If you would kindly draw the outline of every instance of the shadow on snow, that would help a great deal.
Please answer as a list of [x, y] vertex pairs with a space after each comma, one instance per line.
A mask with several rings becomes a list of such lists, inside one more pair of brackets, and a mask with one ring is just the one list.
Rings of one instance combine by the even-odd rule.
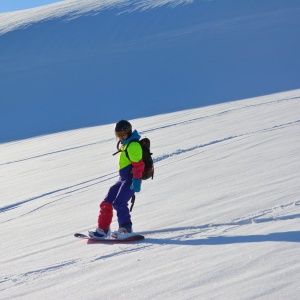
[[287, 232], [277, 232], [264, 235], [250, 235], [224, 236], [220, 236], [204, 237], [200, 239], [195, 239], [177, 240], [165, 238], [160, 239], [156, 238], [146, 238], [145, 243], [161, 244], [180, 245], [189, 245], [193, 246], [204, 245], [219, 245], [230, 244], [247, 243], [270, 242], [300, 242], [300, 231], [291, 231]]

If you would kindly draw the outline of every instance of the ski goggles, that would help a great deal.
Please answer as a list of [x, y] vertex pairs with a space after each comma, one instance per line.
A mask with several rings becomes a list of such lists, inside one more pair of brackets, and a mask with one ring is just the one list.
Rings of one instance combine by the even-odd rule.
[[121, 138], [122, 138], [128, 134], [129, 133], [125, 130], [121, 130], [123, 131], [116, 131], [115, 133], [116, 137]]

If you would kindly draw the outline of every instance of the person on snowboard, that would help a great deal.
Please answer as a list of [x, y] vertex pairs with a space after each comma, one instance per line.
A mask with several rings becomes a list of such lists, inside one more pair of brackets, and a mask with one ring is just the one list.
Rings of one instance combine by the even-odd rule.
[[[132, 131], [132, 126], [127, 120], [122, 120], [117, 122], [115, 128], [115, 134], [118, 140], [117, 147], [120, 153], [119, 156], [119, 179], [114, 185], [110, 187], [108, 193], [100, 205], [100, 210], [98, 218], [98, 226], [95, 231], [89, 231], [89, 237], [97, 239], [104, 239], [110, 236], [110, 225], [113, 217], [113, 209], [116, 209], [119, 226], [119, 229], [111, 234], [112, 238], [121, 238], [132, 232], [132, 224], [128, 203], [134, 194], [136, 192], [140, 192], [141, 188], [141, 180], [144, 167], [144, 163], [142, 159], [142, 149], [140, 144], [138, 141], [141, 137], [136, 130]], [[127, 147], [128, 143], [133, 140], [130, 144], [128, 148]], [[125, 149], [127, 150], [128, 158], [126, 154]], [[120, 144], [121, 144], [121, 148], [119, 149]]]

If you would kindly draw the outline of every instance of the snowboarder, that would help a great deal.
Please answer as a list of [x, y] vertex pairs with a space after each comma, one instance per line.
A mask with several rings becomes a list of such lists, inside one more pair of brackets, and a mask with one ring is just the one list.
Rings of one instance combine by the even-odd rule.
[[[100, 205], [100, 210], [98, 218], [98, 226], [95, 231], [89, 231], [89, 237], [97, 239], [104, 239], [110, 236], [110, 226], [113, 216], [113, 209], [116, 209], [119, 226], [119, 229], [111, 234], [112, 237], [119, 238], [125, 237], [128, 233], [132, 233], [132, 224], [128, 203], [134, 194], [136, 192], [140, 192], [141, 188], [141, 180], [144, 167], [144, 163], [142, 159], [142, 149], [140, 144], [138, 141], [141, 137], [136, 130], [132, 131], [132, 126], [127, 120], [122, 120], [117, 122], [115, 128], [115, 134], [118, 140], [117, 149], [121, 143], [119, 158], [119, 179], [114, 185], [110, 187], [108, 193], [103, 201]], [[133, 140], [128, 147], [128, 149], [126, 149], [129, 142]], [[126, 156], [125, 148], [127, 151], [129, 158]]]

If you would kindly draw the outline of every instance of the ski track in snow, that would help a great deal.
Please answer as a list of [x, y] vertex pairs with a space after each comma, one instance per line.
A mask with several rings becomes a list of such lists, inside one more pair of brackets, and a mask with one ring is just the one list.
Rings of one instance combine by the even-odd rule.
[[[158, 246], [177, 245], [187, 245], [191, 246], [206, 245], [218, 245], [240, 243], [252, 243], [272, 241], [275, 242], [300, 242], [300, 231], [280, 232], [275, 232], [264, 235], [249, 235], [245, 236], [233, 235], [225, 235], [230, 231], [242, 226], [248, 225], [254, 223], [260, 223], [276, 221], [283, 221], [300, 218], [300, 213], [294, 214], [289, 214], [289, 210], [293, 209], [300, 205], [300, 200], [297, 201], [288, 203], [284, 205], [281, 205], [243, 217], [222, 223], [213, 223], [196, 226], [187, 227], [169, 228], [152, 231], [142, 232], [140, 233], [147, 235], [145, 240], [120, 245], [116, 248], [111, 248], [113, 251], [108, 254], [92, 257], [74, 259], [23, 273], [14, 275], [15, 274], [6, 275], [0, 279], [1, 286], [0, 291], [4, 291], [12, 286], [32, 284], [37, 281], [45, 281], [51, 279], [52, 274], [56, 276], [55, 272], [59, 269], [62, 274], [73, 273], [83, 268], [87, 268], [92, 264], [105, 260], [120, 256], [124, 256], [146, 250], [149, 251], [155, 250]], [[87, 240], [86, 244], [93, 244], [92, 241]], [[113, 247], [113, 243], [105, 246]], [[84, 242], [79, 240], [76, 242]], [[139, 260], [137, 255], [137, 261]]]
[[286, 128], [287, 126], [298, 125], [300, 124], [300, 120], [296, 120], [296, 121], [278, 125], [267, 128], [238, 135], [226, 137], [222, 139], [218, 140], [215, 140], [208, 143], [199, 145], [185, 149], [178, 149], [172, 153], [165, 154], [157, 157], [152, 161], [157, 162], [164, 160], [173, 156], [176, 156], [184, 153], [189, 152], [209, 146], [220, 143], [239, 138], [246, 138], [251, 136], [254, 134], [260, 133], [268, 131], [272, 131], [278, 129]]
[[[4, 291], [8, 288], [9, 288], [11, 284], [16, 285], [27, 285], [27, 282], [33, 282], [37, 280], [39, 281], [44, 280], [44, 276], [45, 277], [51, 276], [51, 273], [55, 273], [55, 271], [68, 267], [78, 262], [75, 260], [69, 260], [71, 261], [62, 262], [62, 263], [51, 266], [36, 270], [29, 271], [21, 274], [15, 275], [7, 275], [2, 278], [0, 278], [0, 284], [2, 284], [0, 291]], [[3, 285], [4, 284], [8, 285], [7, 286], [7, 287]]]
[[51, 155], [65, 152], [75, 150], [82, 148], [84, 148], [107, 142], [107, 141], [111, 141], [113, 139], [108, 139], [110, 140], [105, 140], [98, 142], [96, 142], [88, 144], [75, 147], [64, 149], [47, 153], [34, 156], [22, 159], [17, 160], [15, 161], [11, 161], [4, 163], [0, 164], [0, 166], [2, 166], [17, 163], [26, 161], [30, 160], [47, 156]]
[[[218, 117], [223, 115], [232, 113], [246, 109], [250, 109], [257, 108], [270, 105], [277, 104], [288, 101], [299, 100], [300, 97], [294, 97], [292, 98], [285, 98], [257, 104], [249, 105], [242, 107], [230, 109], [213, 114], [212, 115], [202, 116], [179, 122], [171, 123], [171, 124], [153, 128], [140, 132], [141, 135], [144, 135], [148, 133], [167, 128], [184, 125], [211, 118]], [[268, 128], [259, 130], [256, 132], [252, 132], [246, 133], [236, 136], [226, 137], [220, 140], [210, 142], [203, 145], [199, 145], [189, 149], [183, 150], [179, 149], [172, 154], [167, 154], [161, 157], [155, 159], [155, 162], [165, 159], [171, 156], [196, 149], [201, 148], [235, 138], [252, 134], [259, 132], [268, 131], [292, 125], [297, 125], [300, 123], [300, 119], [286, 124], [281, 124]], [[69, 148], [59, 150], [30, 157], [25, 158], [13, 161], [9, 161], [4, 163], [0, 163], [0, 166], [2, 166], [16, 163], [34, 159], [56, 154], [80, 149], [81, 148], [89, 147], [108, 142], [113, 141], [114, 137], [110, 139], [108, 139], [96, 142]]]
[[[88, 268], [92, 264], [96, 263], [100, 261], [112, 258], [120, 255], [125, 256], [129, 254], [137, 252], [142, 251], [148, 248], [150, 249], [154, 247], [150, 244], [143, 245], [139, 245], [140, 242], [133, 243], [121, 245], [115, 250], [110, 253], [110, 254], [87, 258], [83, 259], [79, 258], [44, 267], [36, 270], [31, 270], [27, 272], [19, 274], [11, 274], [0, 277], [0, 285], [1, 283], [0, 291], [4, 291], [12, 285], [16, 286], [21, 285], [27, 285], [28, 283], [32, 284], [37, 281], [46, 281], [52, 278], [50, 276], [56, 276], [58, 269], [63, 274], [74, 272], [83, 268]], [[88, 239], [86, 244], [92, 244]]]
[[[140, 242], [136, 242], [135, 246], [130, 246], [125, 248], [128, 248], [124, 250], [121, 246], [121, 249], [106, 255], [101, 256], [91, 260], [91, 262], [95, 262], [99, 260], [103, 260], [117, 256], [124, 255], [126, 255], [130, 253], [138, 252], [142, 250], [149, 249], [153, 248], [153, 245], [150, 244], [145, 246], [141, 246], [139, 245], [137, 246], [138, 243], [142, 243]], [[89, 243], [90, 241], [86, 242]]]
[[[49, 204], [60, 200], [68, 196], [69, 195], [70, 197], [73, 193], [87, 189], [87, 188], [112, 179], [113, 178], [117, 176], [115, 172], [113, 173], [107, 174], [84, 182], [63, 188], [53, 191], [34, 197], [9, 205], [0, 208], [0, 213], [3, 213], [10, 210], [18, 208], [27, 203], [30, 202], [44, 198], [50, 196], [64, 196], [60, 198], [48, 203], [41, 206], [23, 215], [26, 215], [44, 206]], [[5, 222], [0, 222], [3, 223], [14, 220], [15, 218], [4, 221]], [[17, 218], [21, 216], [16, 217]]]
[[[51, 278], [57, 276], [58, 269], [61, 274], [73, 274], [84, 268], [88, 268], [93, 264], [105, 260], [120, 256], [124, 256], [143, 251], [156, 251], [157, 247], [161, 246], [176, 245], [182, 246], [186, 245], [190, 246], [207, 245], [219, 245], [239, 243], [254, 243], [271, 241], [276, 242], [300, 242], [300, 231], [280, 232], [274, 232], [264, 235], [254, 235], [240, 236], [235, 234], [231, 236], [227, 233], [242, 226], [246, 226], [255, 223], [260, 223], [280, 221], [285, 221], [300, 218], [300, 213], [293, 212], [300, 206], [300, 200], [277, 206], [226, 222], [220, 223], [211, 223], [197, 226], [169, 228], [152, 231], [140, 232], [147, 236], [145, 240], [126, 244], [118, 245], [118, 247], [112, 247], [113, 245], [108, 245], [112, 251], [103, 255], [74, 259], [50, 265], [34, 270], [30, 270], [20, 274], [9, 274], [0, 278], [1, 291], [11, 288], [12, 285], [17, 286], [31, 285], [41, 281], [48, 282], [51, 286]], [[86, 244], [93, 244], [91, 241], [87, 240]], [[140, 257], [136, 256], [137, 262]], [[79, 240], [75, 242], [84, 242]]]
[[275, 104], [279, 104], [283, 102], [296, 100], [300, 100], [300, 97], [294, 97], [292, 98], [285, 98], [256, 104], [250, 105], [248, 105], [241, 107], [230, 109], [216, 113], [209, 115], [205, 116], [201, 116], [196, 118], [191, 119], [166, 125], [160, 127], [156, 127], [152, 129], [147, 130], [141, 133], [143, 134], [158, 130], [176, 126], [186, 124], [192, 123], [196, 121], [199, 121], [212, 118], [221, 116], [239, 111], [263, 107], [264, 106], [274, 105]]
[[[213, 233], [223, 234], [243, 226], [255, 223], [262, 223], [278, 221], [285, 221], [300, 218], [300, 213], [294, 213], [295, 209], [299, 211], [300, 199], [283, 205], [281, 205], [252, 214], [252, 215], [243, 217], [222, 223], [213, 223], [196, 226], [187, 227], [171, 228], [164, 229], [153, 231], [142, 232], [142, 234], [149, 235], [151, 243], [163, 244], [196, 245], [200, 245], [207, 244], [207, 240], [203, 239], [203, 235], [211, 237]], [[297, 231], [298, 237], [296, 234], [288, 241], [299, 242], [300, 240], [300, 235]], [[151, 238], [152, 235], [161, 237], [163, 238]], [[238, 236], [235, 242], [239, 242]], [[167, 234], [169, 238], [165, 238]], [[148, 237], [146, 241], [150, 241]], [[200, 237], [200, 240], [195, 238]]]
[[[99, 177], [76, 184], [52, 191], [11, 204], [0, 208], [0, 213], [4, 213], [11, 210], [21, 207], [25, 204], [30, 202], [51, 196], [51, 197], [55, 197], [59, 196], [60, 198], [46, 203], [33, 210], [20, 216], [26, 215], [54, 202], [58, 201], [79, 191], [82, 191], [90, 187], [117, 177], [117, 173], [113, 173], [105, 174]], [[240, 139], [247, 138], [255, 134], [258, 134], [263, 132], [277, 130], [285, 128], [289, 126], [300, 125], [300, 120], [294, 120], [296, 121], [276, 125], [270, 127], [244, 133], [237, 135], [230, 136], [217, 140], [211, 141], [207, 143], [198, 145], [184, 149], [178, 149], [171, 153], [167, 153], [153, 158], [154, 164], [163, 161], [172, 157], [180, 155], [217, 144], [236, 139]], [[242, 107], [232, 109], [228, 109], [214, 114], [186, 120], [154, 128], [141, 132], [141, 135], [170, 127], [181, 126], [191, 123], [201, 121], [205, 119], [217, 117], [246, 109], [252, 109], [262, 107], [260, 106], [276, 105], [283, 102], [290, 101], [299, 100], [300, 97], [295, 97], [291, 98], [285, 98], [257, 104], [250, 105], [246, 105]], [[5, 163], [0, 164], [1, 166], [26, 161], [64, 152], [76, 150], [80, 148], [95, 146], [96, 144], [100, 144], [112, 141], [113, 138], [74, 147], [59, 150], [14, 161], [10, 161]], [[3, 221], [3, 223], [16, 219], [17, 217]], [[156, 169], [161, 166], [156, 165]], [[197, 155], [197, 153], [192, 155]]]

